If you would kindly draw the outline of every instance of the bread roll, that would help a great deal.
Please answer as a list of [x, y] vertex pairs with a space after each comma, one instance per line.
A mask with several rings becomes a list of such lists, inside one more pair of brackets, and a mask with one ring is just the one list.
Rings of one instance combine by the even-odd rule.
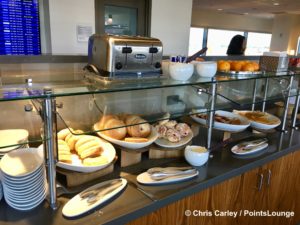
[[[126, 127], [124, 122], [118, 119], [111, 119], [107, 121], [104, 126], [104, 129], [110, 129], [112, 130], [109, 130], [103, 131], [104, 134], [110, 137], [115, 139], [120, 140], [124, 139], [127, 133]], [[112, 128], [117, 128], [115, 129], [111, 129]]]
[[91, 158], [87, 158], [83, 160], [83, 165], [88, 166], [97, 166], [104, 165], [108, 163], [108, 159], [104, 156], [98, 156], [100, 157]]
[[141, 138], [131, 137], [127, 137], [129, 138], [125, 138], [126, 143], [127, 142], [138, 143], [150, 141], [146, 138]]
[[134, 124], [134, 120], [139, 119], [140, 119], [140, 117], [136, 115], [127, 115], [124, 121], [126, 125], [129, 125]]
[[105, 124], [111, 119], [117, 119], [119, 118], [115, 115], [112, 115], [108, 114], [110, 115], [105, 115], [101, 117], [98, 123], [98, 128], [100, 129], [104, 129]]
[[[131, 137], [140, 137], [145, 138], [149, 136], [151, 132], [151, 127], [149, 123], [143, 119], [139, 117], [134, 118], [136, 119], [129, 119], [130, 123], [126, 124], [127, 125], [128, 125], [127, 129], [128, 133]], [[139, 125], [129, 126], [129, 125], [132, 124], [137, 124]]]

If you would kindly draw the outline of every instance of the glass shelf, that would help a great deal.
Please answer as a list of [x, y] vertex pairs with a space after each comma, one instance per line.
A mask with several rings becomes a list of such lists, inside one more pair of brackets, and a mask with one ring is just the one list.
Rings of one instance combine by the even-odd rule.
[[[2, 79], [2, 85], [0, 89], [0, 101], [6, 101], [24, 99], [44, 98], [46, 97], [43, 93], [44, 88], [51, 88], [52, 92], [51, 97], [58, 97], [76, 95], [93, 94], [126, 91], [141, 90], [145, 89], [160, 88], [175, 87], [208, 84], [215, 82], [219, 83], [248, 80], [270, 78], [282, 78], [291, 76], [292, 73], [296, 76], [300, 75], [300, 72], [294, 72], [289, 73], [287, 72], [282, 74], [268, 73], [256, 75], [252, 75], [247, 77], [240, 77], [223, 74], [217, 74], [214, 79], [210, 78], [200, 77], [194, 74], [188, 81], [176, 81], [168, 77], [164, 76], [161, 78], [135, 80], [111, 81], [99, 81], [99, 77], [95, 75], [85, 75], [84, 79], [84, 73], [79, 75], [69, 74], [61, 75], [59, 79], [54, 76], [57, 79], [46, 77], [44, 79], [38, 78], [32, 78], [33, 83], [25, 83], [25, 79], [30, 77], [23, 77], [17, 81], [9, 78]], [[64, 77], [63, 81], [61, 77]]]
[[[167, 120], [177, 119], [184, 116], [190, 116], [200, 113], [206, 113], [210, 112], [210, 105], [212, 97], [209, 93], [198, 93], [198, 88], [191, 86], [184, 86], [176, 88], [160, 88], [154, 89], [140, 90], [133, 92], [129, 91], [125, 92], [120, 92], [100, 94], [92, 94], [76, 96], [62, 97], [57, 97], [57, 103], [63, 105], [63, 107], [57, 110], [58, 116], [58, 131], [67, 127], [70, 128], [83, 130], [83, 134], [88, 134], [100, 131], [111, 130], [109, 129], [93, 129], [93, 125], [97, 123], [103, 115], [122, 115], [130, 114], [139, 115], [149, 123], [153, 124], [159, 121], [169, 119]], [[215, 110], [232, 108], [232, 104], [227, 100], [221, 97], [216, 98]], [[141, 123], [135, 123], [131, 125], [143, 124]], [[118, 129], [125, 126], [119, 126]], [[210, 87], [206, 85], [205, 88]]]

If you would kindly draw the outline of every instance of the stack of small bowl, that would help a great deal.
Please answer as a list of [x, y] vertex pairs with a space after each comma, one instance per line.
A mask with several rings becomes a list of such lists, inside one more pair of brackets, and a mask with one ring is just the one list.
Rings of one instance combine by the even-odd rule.
[[45, 198], [47, 193], [47, 189], [46, 174], [43, 155], [43, 151], [36, 148], [26, 148], [10, 151], [9, 153], [5, 154], [0, 163], [1, 173], [1, 182], [2, 182], [4, 198], [8, 205], [15, 209], [25, 211], [30, 210], [38, 206]]

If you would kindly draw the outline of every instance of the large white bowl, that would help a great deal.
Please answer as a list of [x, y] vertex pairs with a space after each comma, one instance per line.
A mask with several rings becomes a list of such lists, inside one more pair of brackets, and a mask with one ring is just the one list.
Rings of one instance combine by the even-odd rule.
[[209, 153], [208, 151], [201, 153], [193, 151], [192, 150], [196, 148], [199, 148], [199, 146], [187, 146], [185, 149], [184, 155], [187, 162], [193, 166], [201, 166], [205, 164], [208, 161], [209, 157]]
[[[214, 122], [213, 128], [217, 130], [220, 130], [234, 133], [236, 132], [240, 132], [244, 130], [248, 127], [250, 126], [250, 121], [246, 120], [248, 119], [244, 117], [230, 112], [219, 110], [214, 114], [216, 114], [230, 118], [236, 118], [240, 120], [241, 122], [242, 123], [238, 125], [232, 124], [228, 124], [215, 121]], [[207, 125], [207, 123], [206, 119], [200, 118], [195, 115], [192, 115], [191, 118], [195, 121], [205, 126]]]
[[217, 70], [217, 63], [214, 61], [202, 61], [204, 62], [199, 62], [195, 63], [197, 74], [202, 77], [212, 77], [216, 74]]
[[184, 81], [188, 80], [193, 74], [194, 70], [194, 66], [193, 64], [183, 63], [170, 63], [169, 66], [169, 73], [171, 77], [175, 80]]
[[[146, 147], [150, 145], [154, 142], [155, 142], [158, 137], [158, 134], [155, 128], [151, 127], [151, 133], [148, 138], [148, 141], [146, 142], [135, 143], [133, 142], [127, 142], [123, 140], [118, 140], [110, 137], [106, 135], [102, 132], [97, 132], [97, 136], [98, 135], [104, 139], [112, 143], [128, 149], [138, 149]], [[93, 129], [96, 131], [100, 130], [97, 123], [95, 125], [94, 123]]]

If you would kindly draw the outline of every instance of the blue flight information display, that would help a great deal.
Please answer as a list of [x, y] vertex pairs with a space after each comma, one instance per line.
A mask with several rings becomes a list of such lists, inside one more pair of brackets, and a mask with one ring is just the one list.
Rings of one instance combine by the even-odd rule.
[[40, 34], [39, 15], [39, 9], [38, 0], [0, 0], [0, 55], [37, 55], [41, 54]]

